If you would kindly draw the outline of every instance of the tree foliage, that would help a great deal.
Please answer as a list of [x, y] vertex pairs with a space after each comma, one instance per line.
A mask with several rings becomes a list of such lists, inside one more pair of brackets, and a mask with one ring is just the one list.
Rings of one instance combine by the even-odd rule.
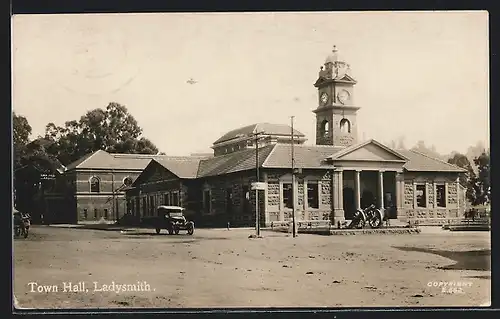
[[13, 111], [13, 141], [14, 147], [20, 147], [25, 145], [29, 143], [29, 138], [32, 132], [32, 128], [29, 124], [25, 116], [18, 115]]
[[485, 152], [474, 159], [474, 163], [477, 167], [478, 173], [473, 181], [474, 193], [474, 201], [471, 203], [474, 205], [482, 205], [490, 202], [491, 198], [491, 194], [490, 193], [491, 189], [490, 176], [490, 154]]
[[490, 201], [490, 157], [489, 153], [484, 152], [473, 160], [474, 167], [470, 162], [466, 155], [456, 153], [453, 157], [448, 160], [448, 163], [456, 165], [467, 170], [467, 173], [460, 177], [460, 184], [467, 188], [466, 197], [472, 205], [481, 205]]
[[83, 156], [98, 150], [103, 150], [113, 153], [123, 153], [154, 154], [158, 153], [157, 147], [149, 140], [141, 136], [142, 130], [133, 116], [129, 114], [126, 107], [118, 103], [112, 102], [104, 110], [99, 108], [89, 111], [78, 120], [68, 121], [61, 127], [57, 126], [53, 123], [46, 124], [45, 137], [55, 142], [48, 151], [56, 155], [61, 161], [65, 165], [77, 160]]
[[474, 201], [475, 194], [474, 185], [474, 180], [476, 179], [476, 175], [472, 166], [468, 158], [463, 154], [455, 153], [452, 157], [448, 159], [448, 163], [455, 165], [464, 169], [467, 171], [465, 174], [460, 174], [459, 181], [462, 186], [466, 188], [466, 197], [470, 202]]

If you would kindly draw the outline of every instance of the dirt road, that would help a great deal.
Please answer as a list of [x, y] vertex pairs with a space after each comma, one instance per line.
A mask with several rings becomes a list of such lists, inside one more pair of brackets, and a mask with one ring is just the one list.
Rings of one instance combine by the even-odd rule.
[[[469, 232], [425, 231], [417, 235], [381, 235], [337, 236], [301, 235], [295, 239], [284, 234], [264, 231], [262, 239], [248, 239], [253, 230], [213, 230], [197, 229], [193, 237], [182, 234], [176, 236], [154, 235], [154, 231], [135, 231], [126, 233], [92, 230], [66, 229], [40, 226], [34, 227], [28, 238], [14, 240], [14, 292], [20, 307], [29, 308], [199, 307], [348, 307], [381, 306], [397, 307], [418, 306], [478, 306], [490, 303], [490, 232]], [[125, 291], [121, 288], [133, 289], [137, 291]]]

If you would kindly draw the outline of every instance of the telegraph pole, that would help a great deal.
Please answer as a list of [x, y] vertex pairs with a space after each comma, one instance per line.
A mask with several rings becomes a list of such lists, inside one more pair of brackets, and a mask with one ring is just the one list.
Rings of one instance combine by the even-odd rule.
[[296, 237], [296, 231], [295, 212], [295, 173], [294, 152], [294, 127], [293, 129], [294, 116], [291, 116], [291, 155], [292, 177], [292, 227], [293, 237]]
[[[258, 187], [256, 187], [255, 192], [255, 200], [256, 220], [256, 235], [260, 237], [260, 221], [259, 202], [259, 197], [258, 195], [259, 191]], [[262, 132], [258, 132], [254, 134], [255, 136], [256, 163], [255, 161], [256, 169], [256, 181], [258, 184], [260, 180], [259, 167], [259, 153], [258, 155], [259, 147], [258, 143], [259, 141], [259, 135], [263, 133]]]

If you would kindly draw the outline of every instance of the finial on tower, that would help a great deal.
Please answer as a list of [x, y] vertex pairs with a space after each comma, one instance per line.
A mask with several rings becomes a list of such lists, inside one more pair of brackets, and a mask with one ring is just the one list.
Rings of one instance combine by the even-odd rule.
[[337, 45], [333, 45], [332, 53], [326, 57], [325, 64], [331, 63], [333, 64], [338, 61], [338, 50], [336, 46]]

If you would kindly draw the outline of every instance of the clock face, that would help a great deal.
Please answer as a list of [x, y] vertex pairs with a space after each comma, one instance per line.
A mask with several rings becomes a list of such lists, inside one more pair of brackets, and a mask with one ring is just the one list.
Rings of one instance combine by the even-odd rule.
[[326, 93], [322, 93], [320, 98], [322, 103], [325, 104], [327, 103], [328, 99], [328, 94]]
[[349, 92], [347, 90], [343, 90], [339, 92], [337, 96], [340, 103], [344, 104], [348, 99], [349, 101], [350, 96]]

